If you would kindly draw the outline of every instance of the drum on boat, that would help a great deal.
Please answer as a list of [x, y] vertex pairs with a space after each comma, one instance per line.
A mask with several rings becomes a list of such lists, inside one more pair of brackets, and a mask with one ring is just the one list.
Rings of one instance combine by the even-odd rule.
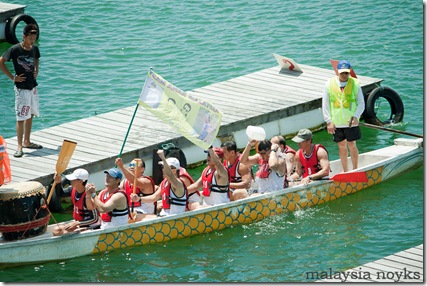
[[45, 203], [45, 189], [41, 183], [32, 181], [30, 182], [11, 183], [0, 187], [0, 230], [5, 240], [9, 241], [36, 236], [45, 232], [50, 218], [48, 210], [42, 207]]

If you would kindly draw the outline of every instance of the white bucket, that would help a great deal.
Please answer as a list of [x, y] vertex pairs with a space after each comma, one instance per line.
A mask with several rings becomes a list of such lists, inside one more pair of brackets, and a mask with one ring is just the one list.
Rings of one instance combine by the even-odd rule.
[[262, 141], [264, 140], [266, 136], [266, 132], [265, 131], [262, 127], [254, 126], [249, 125], [248, 127], [247, 125], [246, 132], [247, 136], [251, 139], [254, 139], [258, 141]]

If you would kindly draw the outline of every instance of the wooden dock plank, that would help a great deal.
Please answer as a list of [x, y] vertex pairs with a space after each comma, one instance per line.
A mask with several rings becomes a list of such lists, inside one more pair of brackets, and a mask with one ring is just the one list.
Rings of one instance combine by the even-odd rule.
[[[203, 100], [207, 100], [216, 106], [224, 115], [218, 136], [229, 134], [239, 130], [245, 129], [247, 125], [259, 125], [301, 113], [316, 110], [321, 106], [321, 100], [322, 92], [326, 79], [334, 75], [333, 70], [303, 65], [303, 73], [281, 71], [279, 66], [265, 69], [193, 90], [189, 92]], [[99, 172], [114, 164], [114, 160], [120, 152], [136, 106], [136, 101], [135, 105], [33, 132], [32, 137], [33, 141], [45, 146], [40, 150], [32, 150], [24, 149], [25, 155], [21, 158], [14, 158], [13, 154], [17, 147], [16, 137], [6, 138], [8, 145], [8, 152], [11, 159], [12, 181], [19, 181], [36, 180], [45, 185], [49, 184], [53, 175], [58, 154], [64, 138], [78, 143], [68, 167], [67, 173], [80, 166], [85, 167], [90, 173]], [[171, 127], [140, 106], [137, 111], [125, 145], [122, 154], [123, 159], [131, 160], [136, 157], [151, 156], [153, 150], [163, 143], [172, 142], [182, 148], [194, 146], [191, 142], [178, 133]], [[381, 79], [359, 76], [360, 80], [368, 85], [380, 83]]]
[[[424, 282], [423, 267], [423, 256], [418, 254], [419, 252], [423, 250], [423, 244], [394, 254], [372, 262], [367, 263], [361, 266], [346, 270], [339, 277], [340, 279], [337, 278], [323, 279], [316, 282], [343, 282], [344, 278], [346, 282]], [[345, 278], [347, 274], [348, 278]], [[415, 251], [418, 253], [413, 253]]]

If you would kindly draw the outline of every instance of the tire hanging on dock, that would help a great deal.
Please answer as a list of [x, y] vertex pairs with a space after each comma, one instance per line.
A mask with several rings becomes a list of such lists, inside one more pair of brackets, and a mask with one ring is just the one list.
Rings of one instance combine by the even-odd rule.
[[[388, 87], [383, 87], [379, 86], [372, 90], [367, 96], [365, 100], [365, 110], [363, 114], [363, 117], [367, 123], [378, 125], [380, 126], [392, 123], [397, 123], [403, 121], [404, 111], [404, 106], [402, 100], [398, 94], [392, 89]], [[379, 108], [379, 104], [383, 103], [384, 101], [376, 103], [382, 98], [386, 100], [390, 107], [390, 116], [387, 118], [379, 118], [378, 110]]]
[[37, 40], [38, 40], [40, 32], [39, 27], [35, 19], [29, 15], [27, 14], [17, 14], [9, 19], [6, 23], [5, 30], [5, 36], [8, 43], [12, 44], [16, 44], [20, 42], [17, 37], [16, 34], [16, 28], [18, 24], [22, 21], [26, 23], [27, 24], [33, 24], [37, 25], [38, 29]]

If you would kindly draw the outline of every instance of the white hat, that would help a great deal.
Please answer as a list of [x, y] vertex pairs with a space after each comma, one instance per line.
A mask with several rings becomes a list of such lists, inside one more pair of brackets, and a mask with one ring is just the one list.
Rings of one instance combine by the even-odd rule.
[[[176, 168], [176, 169], [180, 169], [180, 163], [178, 159], [174, 157], [170, 157], [166, 159], [167, 164], [170, 166], [172, 166]], [[163, 161], [161, 161], [160, 160], [159, 165], [163, 165]]]
[[71, 174], [65, 176], [69, 181], [79, 179], [83, 181], [87, 181], [88, 180], [89, 172], [84, 169], [78, 168], [80, 169], [73, 170], [75, 171]]

